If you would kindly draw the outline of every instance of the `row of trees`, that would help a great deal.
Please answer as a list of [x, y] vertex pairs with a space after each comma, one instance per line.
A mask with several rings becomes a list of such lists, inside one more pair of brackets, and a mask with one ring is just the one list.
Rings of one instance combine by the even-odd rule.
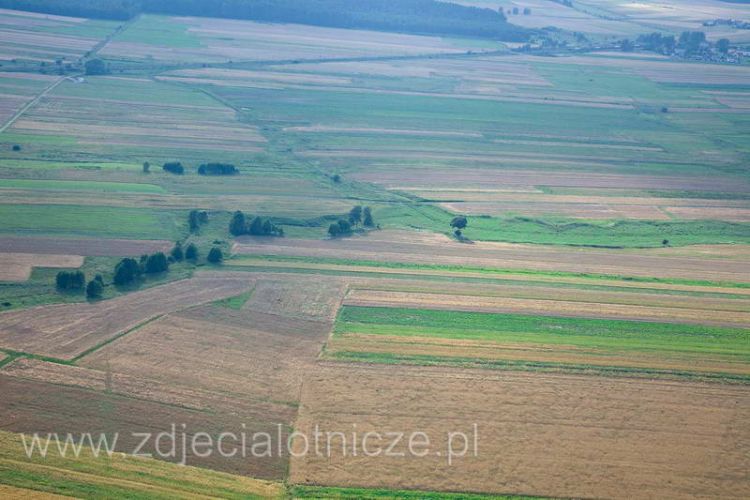
[[508, 23], [501, 9], [478, 8], [434, 0], [253, 0], [8, 0], [0, 0], [0, 7], [73, 16], [123, 20], [132, 18], [140, 12], [242, 19], [266, 22], [295, 23], [344, 28], [367, 29], [425, 34], [481, 37], [513, 41], [527, 40], [530, 31]]
[[[684, 50], [685, 55], [693, 55], [702, 51], [703, 47], [707, 46], [707, 41], [705, 33], [701, 31], [685, 31], [680, 34], [678, 38], [673, 35], [664, 35], [657, 32], [641, 35], [636, 39], [636, 43], [647, 50], [667, 55], [672, 55], [679, 49]], [[715, 45], [716, 50], [724, 54], [728, 53], [730, 46], [730, 41], [725, 38], [718, 40]], [[633, 50], [634, 44], [628, 40], [623, 40], [622, 47], [625, 51]]]
[[229, 233], [235, 236], [245, 235], [266, 236], [284, 236], [283, 228], [274, 224], [270, 219], [265, 219], [259, 216], [253, 217], [247, 216], [241, 211], [235, 211], [229, 224]]
[[198, 174], [203, 175], [235, 175], [239, 173], [239, 171], [234, 164], [216, 163], [208, 163], [206, 164], [201, 164], [198, 169]]
[[370, 207], [363, 207], [358, 205], [352, 208], [349, 213], [347, 219], [342, 219], [330, 225], [328, 229], [328, 234], [333, 238], [352, 234], [354, 229], [358, 226], [361, 226], [369, 228], [375, 227], [374, 221]]
[[85, 274], [78, 269], [77, 271], [60, 271], [56, 276], [56, 286], [58, 290], [79, 292], [85, 288], [86, 296], [93, 299], [101, 297], [103, 290], [103, 279], [101, 275], [97, 274], [95, 278], [86, 284]]

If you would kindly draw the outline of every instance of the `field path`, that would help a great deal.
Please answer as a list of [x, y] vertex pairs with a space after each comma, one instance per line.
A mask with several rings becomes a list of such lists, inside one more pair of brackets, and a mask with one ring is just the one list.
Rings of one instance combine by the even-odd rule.
[[0, 127], [0, 133], [2, 133], [11, 126], [27, 111], [33, 106], [39, 102], [39, 100], [48, 94], [53, 90], [61, 83], [65, 80], [74, 77], [62, 76], [48, 86], [28, 102], [8, 120]]

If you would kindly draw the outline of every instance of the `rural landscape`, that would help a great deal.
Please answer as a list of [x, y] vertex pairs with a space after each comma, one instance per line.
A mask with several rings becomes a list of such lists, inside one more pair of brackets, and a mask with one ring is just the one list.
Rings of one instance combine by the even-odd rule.
[[298, 498], [341, 499], [750, 498], [750, 2], [738, 0], [65, 0], [0, 0], [0, 498], [104, 498]]

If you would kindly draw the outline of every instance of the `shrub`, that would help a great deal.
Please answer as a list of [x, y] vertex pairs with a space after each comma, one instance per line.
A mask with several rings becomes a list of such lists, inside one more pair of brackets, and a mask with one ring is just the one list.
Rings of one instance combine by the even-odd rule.
[[217, 264], [223, 262], [223, 253], [219, 247], [213, 247], [209, 252], [207, 257], [207, 261], [211, 263]]
[[92, 299], [101, 298], [103, 291], [103, 286], [100, 280], [94, 279], [89, 282], [86, 288], [86, 294], [87, 298]]
[[184, 166], [179, 162], [167, 162], [162, 167], [164, 171], [178, 175], [184, 175]]
[[183, 260], [184, 256], [181, 243], [180, 242], [176, 242], [175, 246], [173, 248], [170, 253], [171, 257], [173, 258], [175, 262], [179, 262]]
[[79, 271], [62, 271], [57, 273], [56, 278], [56, 287], [61, 290], [82, 290], [85, 285], [85, 276], [83, 272]]
[[193, 261], [197, 260], [198, 256], [198, 251], [196, 246], [192, 243], [191, 243], [186, 247], [185, 254], [185, 259]]
[[163, 272], [167, 271], [169, 264], [166, 255], [162, 252], [158, 252], [147, 257], [144, 268], [145, 272], [150, 274]]
[[130, 283], [136, 279], [141, 274], [141, 270], [140, 266], [136, 260], [132, 258], [124, 258], [116, 265], [113, 279], [114, 285], [125, 285]]

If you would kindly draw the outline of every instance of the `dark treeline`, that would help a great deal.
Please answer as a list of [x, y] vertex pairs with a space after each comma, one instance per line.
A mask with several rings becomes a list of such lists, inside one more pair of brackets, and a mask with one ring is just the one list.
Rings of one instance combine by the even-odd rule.
[[198, 173], [201, 175], [234, 175], [239, 173], [238, 169], [234, 165], [230, 164], [218, 163], [208, 163], [206, 164], [201, 164], [198, 169]]
[[0, 0], [0, 7], [68, 15], [122, 20], [127, 19], [140, 12], [239, 19], [269, 22], [296, 23], [332, 27], [429, 34], [480, 37], [505, 40], [522, 41], [528, 38], [528, 30], [509, 24], [501, 10], [471, 7], [432, 0], [249, 0], [64, 0]]
[[4, 8], [67, 16], [119, 20], [127, 20], [138, 14], [141, 10], [141, 2], [136, 0], [0, 0], [0, 7]]

